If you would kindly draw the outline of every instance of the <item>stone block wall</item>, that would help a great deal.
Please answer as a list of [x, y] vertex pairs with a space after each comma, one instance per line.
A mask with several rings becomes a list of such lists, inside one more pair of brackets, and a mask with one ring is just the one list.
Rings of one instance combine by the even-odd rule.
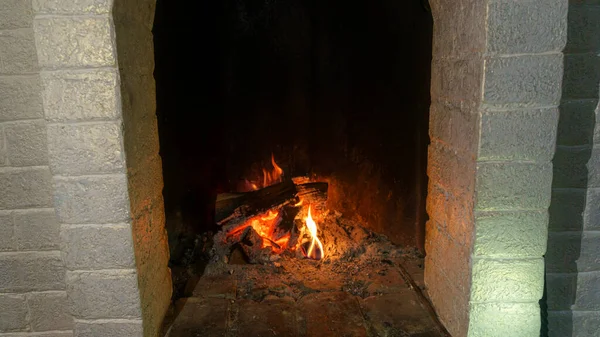
[[7, 0], [0, 2], [0, 336], [72, 336], [73, 321], [68, 309], [64, 264], [61, 257], [59, 240], [60, 225], [55, 213], [53, 198], [53, 184], [47, 148], [47, 138], [48, 126], [45, 120], [41, 92], [42, 88], [34, 37], [32, 1]]
[[588, 0], [573, 1], [569, 4], [568, 25], [568, 38], [565, 54], [564, 82], [560, 112], [556, 155], [554, 161], [554, 176], [548, 240], [549, 245], [546, 262], [547, 277], [546, 284], [547, 326], [543, 334], [553, 337], [571, 336], [578, 337], [600, 336], [600, 145], [600, 124], [598, 102], [600, 90], [600, 2]]
[[432, 300], [442, 321], [454, 336], [538, 336], [540, 331], [540, 310], [538, 302], [543, 295], [544, 263], [552, 177], [552, 158], [554, 154], [563, 67], [562, 51], [566, 40], [567, 0], [559, 0], [519, 2], [500, 0], [479, 1], [473, 0], [449, 1], [431, 1], [434, 18], [434, 56], [432, 80], [432, 104], [430, 122], [430, 137], [428, 213], [431, 219], [427, 225], [425, 280]]

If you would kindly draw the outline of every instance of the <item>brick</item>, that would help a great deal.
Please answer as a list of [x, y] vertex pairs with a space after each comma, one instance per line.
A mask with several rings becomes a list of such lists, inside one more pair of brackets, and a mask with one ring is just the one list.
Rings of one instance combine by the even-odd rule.
[[128, 166], [129, 193], [131, 204], [131, 209], [133, 214], [139, 214], [139, 213], [147, 210], [149, 201], [154, 199], [161, 198], [163, 187], [163, 179], [161, 158], [156, 154], [152, 159], [146, 161], [144, 167], [141, 167], [135, 170]]
[[21, 333], [11, 333], [3, 334], [2, 337], [73, 337], [73, 332], [71, 331], [51, 331], [47, 332], [29, 332], [25, 334]]
[[23, 28], [14, 30], [0, 31], [0, 59], [9, 61], [0, 62], [0, 74], [19, 74], [35, 72], [38, 69], [34, 36], [33, 30], [30, 28]]
[[69, 314], [67, 296], [66, 292], [61, 291], [59, 292], [50, 292], [34, 293], [27, 295], [27, 299], [30, 315], [31, 326], [34, 331], [73, 330], [73, 320], [71, 315]]
[[587, 184], [588, 188], [600, 188], [600, 147], [594, 147], [591, 152], [590, 157], [586, 165], [588, 173], [588, 179]]
[[459, 244], [466, 245], [471, 245], [472, 241], [473, 223], [473, 197], [465, 195], [461, 197], [457, 197], [451, 193], [446, 191], [434, 183], [430, 183], [429, 186], [427, 202], [427, 212], [431, 220], [433, 220]]
[[526, 211], [524, 212], [477, 212], [475, 216], [476, 225], [475, 242], [473, 249], [473, 255], [477, 256], [502, 257], [517, 257], [521, 258], [532, 257], [539, 257], [543, 256], [546, 250], [548, 215], [546, 211]]
[[108, 16], [98, 16], [96, 17], [47, 17], [37, 18], [34, 22], [34, 29], [36, 33], [39, 63], [41, 67], [48, 68], [89, 67], [115, 66], [115, 57], [112, 42], [111, 24]]
[[89, 271], [67, 272], [67, 291], [73, 316], [77, 318], [88, 319], [131, 318], [139, 318], [141, 314], [137, 278], [137, 276], [134, 270], [106, 270], [104, 271]]
[[65, 269], [61, 260], [59, 252], [21, 252], [19, 253], [4, 253], [0, 254], [0, 270], [4, 271], [0, 276], [0, 292], [21, 292], [34, 291], [57, 290], [63, 290], [65, 286]]
[[543, 164], [543, 165], [523, 163], [497, 163], [489, 162], [487, 163], [478, 163], [476, 188], [477, 192], [475, 210], [523, 210], [527, 209], [534, 210], [545, 209], [549, 206], [550, 202], [552, 175], [552, 164]]
[[77, 320], [75, 323], [74, 336], [79, 337], [106, 337], [120, 336], [137, 337], [135, 336], [143, 337], [143, 324], [141, 320], [128, 320], [120, 319], [118, 320], [107, 320], [93, 321]]
[[[306, 336], [316, 336], [326, 331], [332, 336], [342, 336], [365, 337], [367, 336], [366, 328], [357, 300], [350, 294], [343, 292], [331, 292], [327, 293], [312, 293], [305, 296], [298, 300], [297, 306], [299, 316], [303, 318], [303, 321], [299, 323], [305, 325]], [[328, 327], [325, 331], [322, 327]]]
[[542, 55], [523, 55], [519, 56], [490, 58], [485, 61], [485, 71], [483, 101], [486, 106], [502, 107], [519, 106], [542, 106], [557, 105], [561, 97], [561, 82], [563, 70], [563, 57], [561, 53]]
[[46, 125], [44, 120], [35, 120], [31, 121], [5, 124], [4, 128], [6, 133], [7, 151], [8, 156], [11, 166], [15, 167], [24, 166], [38, 166], [47, 165], [48, 161], [47, 146]]
[[16, 245], [14, 237], [14, 226], [13, 217], [12, 213], [8, 212], [0, 212], [0, 251], [6, 251], [13, 250]]
[[44, 85], [43, 97], [45, 105], [46, 119], [53, 121], [81, 121], [115, 119], [119, 118], [121, 112], [117, 109], [119, 102], [119, 90], [116, 69], [94, 69], [92, 70], [41, 72], [41, 80]]
[[569, 5], [568, 24], [568, 34], [569, 38], [564, 52], [576, 52], [595, 51], [600, 50], [600, 39], [597, 38], [600, 36], [600, 13], [600, 7], [595, 6], [575, 5]]
[[596, 232], [550, 232], [548, 239], [548, 251], [546, 255], [546, 264], [548, 272], [563, 273], [581, 271], [579, 272], [600, 271], [600, 247], [597, 243], [600, 239], [600, 233]]
[[482, 111], [478, 160], [528, 160], [540, 162], [548, 162], [553, 158], [556, 141], [556, 127], [558, 119], [558, 109], [554, 108], [547, 109], [518, 110], [510, 111]]
[[60, 227], [54, 209], [43, 209], [39, 210], [15, 211], [15, 238], [17, 246], [20, 250], [46, 250], [59, 248], [59, 235]]
[[127, 191], [127, 180], [124, 174], [115, 175], [95, 176], [71, 178], [55, 178], [55, 205], [57, 214], [61, 223], [74, 224], [83, 224], [88, 223], [95, 224], [127, 222], [130, 217], [129, 208], [130, 206]]
[[426, 240], [425, 244], [426, 260], [431, 260], [436, 266], [437, 271], [441, 273], [450, 280], [456, 288], [462, 292], [466, 293], [470, 287], [471, 282], [470, 263], [471, 259], [470, 252], [470, 245], [462, 245], [456, 242], [443, 230], [434, 225], [432, 221], [428, 221], [426, 231]]
[[586, 206], [586, 193], [585, 189], [552, 189], [552, 200], [549, 209], [549, 231], [568, 231], [572, 230], [579, 231], [583, 229], [583, 213]]
[[584, 54], [566, 54], [564, 64], [563, 90], [562, 99], [586, 99], [599, 97], [600, 73], [600, 57], [594, 53], [586, 53]]
[[[471, 0], [462, 0], [458, 6], [455, 1], [453, 3], [442, 1], [431, 1], [432, 12], [434, 13], [435, 21], [433, 28], [433, 52], [434, 58], [444, 57], [447, 58], [466, 58], [481, 55], [485, 51], [486, 37], [486, 16], [487, 4], [481, 1]], [[438, 15], [438, 13], [443, 13], [443, 15]]]
[[122, 269], [135, 267], [131, 227], [127, 224], [122, 225], [68, 225], [62, 226], [61, 235], [63, 258], [68, 269], [73, 270], [81, 269], [85, 270], [94, 269]]
[[428, 294], [436, 310], [437, 315], [443, 324], [453, 336], [466, 336], [469, 320], [468, 316], [469, 308], [468, 301], [470, 289], [462, 290], [458, 289], [455, 282], [445, 277], [441, 272], [437, 264], [431, 260], [426, 258], [425, 261], [425, 280]]
[[432, 141], [429, 147], [428, 156], [428, 163], [427, 172], [430, 182], [437, 184], [445, 190], [451, 193], [457, 197], [462, 197], [465, 195], [470, 195], [474, 192], [475, 182], [475, 158], [464, 154], [447, 147], [438, 141]]
[[600, 312], [560, 311], [562, 312], [548, 312], [548, 324], [549, 336], [554, 337], [572, 336], [581, 337], [596, 337], [600, 331]]
[[567, 2], [558, 0], [545, 1], [542, 7], [539, 2], [531, 1], [524, 2], [504, 1], [490, 1], [488, 8], [488, 25], [487, 30], [488, 34], [487, 49], [488, 53], [511, 54], [554, 52], [561, 52], [566, 43], [567, 37]]
[[591, 149], [587, 147], [572, 147], [558, 146], [553, 161], [553, 182], [552, 184], [554, 188], [586, 188], [588, 185], [588, 170], [586, 166], [591, 156]]
[[571, 100], [561, 102], [560, 111], [560, 116], [558, 125], [557, 144], [569, 146], [586, 145], [591, 144], [594, 130], [595, 110], [598, 104], [598, 100], [594, 99], [588, 99], [586, 100]]
[[122, 147], [121, 128], [119, 123], [109, 122], [111, 123], [79, 124], [53, 124], [48, 126], [48, 148], [50, 159], [50, 165], [54, 174], [61, 175], [75, 175], [109, 173], [124, 172], [124, 156]]
[[26, 76], [0, 76], [0, 121], [5, 121], [36, 118], [43, 118], [43, 110], [42, 99], [40, 94], [41, 88], [39, 76], [35, 75]]
[[227, 325], [229, 313], [230, 300], [214, 298], [202, 299], [191, 297], [192, 298], [178, 300], [175, 304], [176, 309], [182, 309], [172, 325], [170, 335], [174, 337], [195, 336], [225, 336], [227, 329]]
[[74, 0], [70, 1], [52, 0], [33, 0], [33, 8], [37, 13], [44, 14], [109, 14], [112, 2], [108, 0]]
[[441, 101], [450, 101], [471, 103], [475, 106], [475, 102], [480, 102], [483, 82], [483, 59], [472, 58], [467, 60], [445, 59], [434, 59], [432, 62], [431, 96], [434, 100]]
[[269, 335], [292, 336], [298, 336], [297, 319], [296, 315], [295, 302], [277, 298], [275, 299], [267, 299], [260, 303], [243, 299], [236, 302], [239, 307], [237, 323], [247, 336], [264, 336]]
[[477, 110], [464, 105], [447, 102], [432, 102], [431, 107], [429, 125], [429, 129], [430, 137], [441, 140], [449, 146], [470, 154], [476, 154], [478, 141], [477, 136], [479, 132], [480, 121], [479, 114]]
[[1, 124], [0, 125], [0, 167], [8, 165], [7, 152], [5, 138], [5, 133], [3, 128]]
[[25, 297], [26, 296], [14, 294], [0, 294], [0, 312], [3, 312], [0, 316], [0, 332], [15, 331], [22, 331], [28, 329], [28, 318], [27, 320], [28, 312]]
[[[472, 269], [471, 303], [486, 302], [516, 302], [537, 301], [542, 298], [544, 283], [544, 261], [542, 257], [535, 259], [500, 259], [474, 258]], [[502, 279], [502, 283], [497, 281]]]
[[583, 229], [591, 231], [596, 231], [600, 230], [600, 188], [591, 188], [587, 190], [586, 205], [583, 218]]
[[571, 310], [571, 306], [575, 303], [575, 298], [577, 291], [577, 273], [547, 273], [546, 276], [547, 302], [548, 310], [552, 311], [555, 310]]
[[8, 168], [0, 169], [0, 209], [11, 209], [41, 207], [52, 207], [52, 183], [50, 171], [47, 167], [35, 167], [37, 168], [16, 169]]
[[31, 6], [31, 2], [19, 0], [2, 0], [0, 3], [0, 29], [14, 29], [31, 27], [33, 20], [33, 14]]
[[470, 308], [469, 337], [502, 337], [506, 336], [517, 337], [523, 337], [538, 336], [541, 328], [539, 304], [535, 303], [492, 303], [472, 304]]

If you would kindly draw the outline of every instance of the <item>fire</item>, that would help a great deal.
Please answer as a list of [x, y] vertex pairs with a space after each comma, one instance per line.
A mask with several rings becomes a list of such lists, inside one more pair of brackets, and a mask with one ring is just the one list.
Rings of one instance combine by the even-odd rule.
[[273, 168], [273, 170], [269, 172], [267, 169], [263, 168], [263, 183], [261, 187], [263, 188], [271, 185], [278, 182], [281, 182], [281, 178], [283, 174], [283, 169], [277, 165], [277, 164], [274, 158], [274, 157], [273, 153], [271, 157], [271, 161]]
[[324, 253], [323, 245], [317, 236], [317, 227], [315, 222], [312, 217], [311, 212], [311, 208], [309, 205], [307, 218], [305, 219], [306, 225], [312, 238], [312, 241], [306, 255], [310, 258], [317, 256], [314, 251], [315, 243], [317, 244], [320, 250], [321, 257]]

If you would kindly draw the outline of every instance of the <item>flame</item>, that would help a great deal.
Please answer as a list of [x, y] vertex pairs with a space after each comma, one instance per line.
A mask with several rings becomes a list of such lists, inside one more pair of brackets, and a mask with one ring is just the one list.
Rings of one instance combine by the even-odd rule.
[[251, 226], [262, 239], [262, 248], [272, 247], [275, 252], [279, 253], [286, 249], [291, 237], [290, 233], [276, 239], [275, 234], [275, 230], [279, 223], [278, 219], [279, 211], [270, 210], [268, 213], [254, 217], [248, 220], [243, 224], [229, 232], [227, 235], [231, 237], [237, 235], [242, 231], [248, 227]]
[[317, 227], [315, 222], [312, 217], [311, 212], [311, 208], [309, 205], [307, 218], [305, 219], [306, 225], [312, 238], [312, 241], [310, 246], [307, 252], [307, 257], [313, 257], [313, 251], [315, 247], [315, 243], [318, 244], [321, 254], [322, 257], [324, 253], [324, 251], [323, 246], [320, 240], [318, 239], [317, 234]]
[[263, 182], [261, 187], [263, 188], [269, 186], [273, 184], [281, 181], [281, 178], [283, 174], [283, 168], [279, 167], [274, 158], [274, 156], [272, 153], [271, 159], [271, 163], [273, 167], [273, 171], [268, 171], [267, 169], [263, 168]]

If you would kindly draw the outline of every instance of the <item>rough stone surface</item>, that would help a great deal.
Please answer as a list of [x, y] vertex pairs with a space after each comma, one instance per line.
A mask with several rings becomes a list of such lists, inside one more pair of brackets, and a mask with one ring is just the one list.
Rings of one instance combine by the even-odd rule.
[[518, 210], [528, 209], [535, 210], [546, 209], [550, 203], [550, 197], [552, 178], [552, 164], [547, 164], [495, 163], [478, 163], [476, 188], [477, 190], [477, 201], [475, 206], [477, 210]]
[[130, 320], [121, 319], [117, 320], [97, 320], [93, 321], [77, 320], [75, 323], [74, 336], [79, 337], [112, 337], [116, 336], [139, 337], [143, 336], [143, 325], [141, 320]]
[[528, 160], [540, 162], [549, 162], [554, 155], [556, 134], [556, 125], [558, 118], [558, 108], [548, 109], [519, 110], [509, 111], [483, 111], [481, 118], [481, 135], [478, 160]]
[[544, 284], [544, 260], [541, 258], [533, 259], [505, 259], [499, 260], [484, 258], [475, 258], [473, 261], [471, 296], [471, 303], [484, 302], [522, 302], [526, 301], [537, 302], [542, 296]]
[[62, 223], [75, 224], [86, 224], [121, 223], [129, 220], [129, 202], [127, 194], [127, 181], [125, 175], [115, 175], [95, 176], [71, 178], [55, 178], [55, 204], [57, 215]]
[[339, 293], [320, 293], [310, 294], [302, 298], [298, 303], [299, 313], [304, 317], [305, 321], [299, 324], [305, 324], [306, 328], [306, 334], [309, 336], [315, 336], [323, 333], [335, 336], [356, 336], [367, 337], [367, 332], [365, 323], [360, 313], [358, 303], [350, 294], [341, 292]]
[[586, 99], [584, 100], [570, 100], [561, 102], [560, 111], [560, 116], [558, 126], [557, 145], [573, 146], [592, 144], [592, 140], [595, 122], [595, 110], [598, 105], [598, 99]]
[[19, 76], [0, 76], [0, 121], [4, 121], [24, 119], [41, 118], [43, 117], [42, 99], [40, 93], [41, 89], [39, 76], [35, 75]]
[[473, 255], [478, 256], [501, 257], [538, 257], [543, 256], [546, 250], [548, 215], [546, 211], [524, 211], [520, 212], [477, 212], [475, 216], [476, 225], [475, 242], [473, 249]]
[[517, 105], [522, 106], [544, 106], [557, 105], [561, 97], [561, 79], [563, 71], [563, 57], [561, 53], [544, 55], [525, 55], [510, 57], [487, 58], [485, 65], [484, 95], [483, 96], [484, 104], [488, 106], [504, 107]]
[[576, 300], [577, 284], [577, 273], [546, 273], [547, 290], [552, 290], [547, 292], [547, 302], [548, 310], [552, 311], [569, 310]]
[[42, 120], [31, 121], [15, 123], [7, 123], [4, 127], [6, 138], [6, 143], [8, 158], [11, 166], [15, 167], [22, 166], [40, 166], [48, 164], [47, 146], [46, 123]]
[[495, 303], [475, 304], [471, 306], [469, 330], [468, 337], [503, 337], [507, 336], [516, 337], [526, 337], [539, 336], [541, 324], [540, 321], [540, 310], [537, 301], [534, 303]]
[[33, 0], [33, 8], [37, 13], [52, 14], [109, 14], [112, 2], [113, 1], [105, 0], [73, 0], [69, 1], [53, 0]]
[[73, 332], [71, 331], [51, 331], [49, 332], [30, 332], [25, 335], [22, 333], [11, 333], [3, 334], [2, 337], [56, 337], [73, 337]]
[[448, 102], [433, 102], [431, 106], [429, 125], [429, 131], [430, 137], [440, 140], [452, 147], [470, 154], [477, 154], [477, 141], [475, 141], [476, 135], [479, 134], [480, 116], [476, 109], [461, 104]]
[[12, 209], [42, 207], [52, 207], [52, 187], [50, 170], [46, 167], [37, 167], [35, 168], [24, 168], [16, 169], [8, 168], [0, 169], [0, 195], [3, 196], [0, 200], [0, 209]]
[[480, 98], [483, 75], [483, 68], [482, 61], [478, 59], [457, 60], [453, 59], [434, 59], [432, 62], [432, 72], [438, 76], [432, 76], [431, 83], [431, 96], [433, 100], [462, 102], [460, 101], [473, 102], [477, 102]]
[[17, 331], [26, 330], [28, 327], [28, 322], [27, 317], [28, 313], [26, 300], [24, 295], [10, 294], [0, 294], [0, 311], [3, 315], [0, 315], [0, 333], [10, 331]]
[[21, 28], [23, 29], [8, 30], [0, 31], [0, 60], [11, 60], [8, 62], [0, 62], [0, 74], [15, 74], [32, 73], [38, 69], [33, 29], [29, 28]]
[[586, 189], [577, 189], [555, 188], [552, 191], [552, 199], [549, 211], [549, 231], [554, 231], [573, 230], [578, 231], [582, 230], [583, 224], [583, 213], [586, 206]]
[[63, 290], [65, 287], [65, 269], [59, 252], [54, 251], [52, 252], [32, 252], [4, 253], [0, 254], [0, 269], [4, 272], [0, 274], [0, 292], [23, 292], [32, 291]]
[[111, 66], [115, 65], [115, 59], [111, 37], [111, 26], [108, 16], [97, 16], [95, 17], [39, 17], [35, 19], [34, 24], [37, 40], [38, 57], [40, 66], [46, 68], [93, 67]]
[[600, 230], [600, 188], [589, 188], [587, 192], [586, 204], [584, 216], [584, 230], [591, 230], [596, 231]]
[[54, 209], [36, 209], [32, 210], [14, 211], [14, 220], [15, 224], [14, 233], [17, 248], [21, 250], [50, 250], [59, 248], [59, 235], [60, 227], [54, 211]]
[[561, 52], [566, 42], [567, 19], [566, 21], [568, 2], [560, 0], [544, 1], [543, 7], [539, 2], [533, 1], [520, 2], [506, 1], [491, 1], [488, 6], [488, 46], [487, 51], [491, 53], [510, 54], [554, 52]]
[[558, 146], [554, 157], [553, 178], [553, 182], [552, 184], [554, 188], [584, 188], [588, 187], [588, 169], [586, 166], [592, 155], [592, 150], [587, 147], [570, 147]]
[[133, 268], [135, 265], [132, 242], [131, 229], [129, 224], [121, 225], [63, 225], [61, 229], [61, 238], [63, 243], [62, 252], [66, 267], [71, 270], [84, 269], [114, 269]]
[[425, 246], [426, 254], [426, 260], [432, 260], [441, 273], [453, 282], [453, 286], [466, 293], [471, 285], [470, 262], [471, 259], [470, 252], [471, 243], [467, 244], [461, 244], [457, 242], [443, 230], [437, 227], [432, 221], [428, 221], [426, 230], [427, 232]]
[[63, 291], [58, 292], [52, 292], [34, 293], [27, 295], [27, 301], [29, 309], [31, 327], [35, 331], [45, 331], [68, 330], [73, 330], [73, 321], [72, 316], [68, 314], [67, 299], [67, 294]]
[[134, 270], [106, 270], [102, 271], [80, 271], [68, 272], [66, 277], [68, 298], [72, 315], [77, 318], [88, 319], [133, 318], [140, 318], [140, 305], [137, 281], [137, 276]]
[[450, 148], [439, 142], [433, 141], [429, 147], [427, 174], [431, 182], [436, 184], [456, 196], [470, 195], [474, 191], [475, 185], [475, 161], [472, 157], [463, 155], [455, 150]]
[[564, 67], [564, 73], [562, 99], [580, 99], [599, 98], [600, 74], [600, 56], [593, 52], [592, 53], [570, 54], [565, 54]]
[[548, 323], [549, 336], [556, 337], [568, 336], [583, 337], [596, 337], [600, 332], [600, 313], [598, 312], [560, 311], [562, 312], [549, 312], [548, 317]]
[[2, 0], [0, 3], [0, 29], [13, 29], [31, 27], [33, 19], [33, 15], [31, 3], [32, 2], [19, 0]]
[[48, 149], [52, 172], [58, 175], [72, 175], [93, 174], [122, 172], [124, 168], [124, 157], [121, 142], [121, 128], [119, 123], [110, 122], [95, 124], [54, 124], [48, 126]]
[[595, 146], [590, 153], [590, 157], [586, 165], [588, 172], [588, 188], [600, 188], [600, 146]]
[[590, 6], [574, 4], [570, 4], [568, 16], [568, 35], [569, 37], [567, 45], [565, 49], [566, 52], [575, 52], [595, 50], [600, 50], [600, 39], [597, 38], [600, 36], [600, 22], [598, 19], [600, 16], [600, 7], [596, 6]]
[[230, 300], [214, 298], [202, 299], [198, 298], [180, 299], [175, 305], [180, 309], [178, 318], [171, 327], [169, 336], [175, 337], [194, 336], [223, 336], [226, 330]]
[[269, 335], [298, 336], [298, 330], [296, 322], [296, 309], [293, 301], [289, 301], [284, 299], [274, 298], [264, 301], [267, 303], [258, 303], [251, 300], [243, 300], [236, 302], [239, 307], [238, 314], [238, 324], [245, 328], [243, 332], [249, 336], [265, 336]]
[[13, 214], [10, 212], [0, 211], [0, 252], [4, 251], [13, 250], [16, 245], [14, 237], [14, 227]]
[[430, 182], [428, 192], [427, 211], [432, 221], [434, 222], [458, 243], [462, 245], [471, 245], [473, 237], [472, 233], [473, 229], [473, 201], [467, 196], [456, 196], [452, 193], [445, 191], [442, 187]]
[[600, 271], [600, 245], [596, 244], [600, 241], [600, 232], [550, 232], [548, 239], [548, 246], [553, 248], [546, 253], [546, 267], [548, 272], [564, 273], [565, 272], [581, 272]]
[[7, 153], [6, 147], [5, 136], [4, 130], [2, 124], [0, 124], [0, 167], [9, 165], [8, 164]]
[[554, 290], [548, 293], [548, 306], [549, 310], [567, 310], [590, 311], [600, 311], [600, 292], [598, 292], [598, 285], [600, 281], [600, 271], [594, 271], [590, 272], [571, 273], [561, 274], [547, 274], [548, 288]]
[[119, 118], [118, 104], [119, 96], [116, 69], [94, 69], [90, 70], [42, 72], [41, 79], [44, 86], [43, 96], [45, 108], [46, 119], [54, 121], [82, 121], [115, 119]]

